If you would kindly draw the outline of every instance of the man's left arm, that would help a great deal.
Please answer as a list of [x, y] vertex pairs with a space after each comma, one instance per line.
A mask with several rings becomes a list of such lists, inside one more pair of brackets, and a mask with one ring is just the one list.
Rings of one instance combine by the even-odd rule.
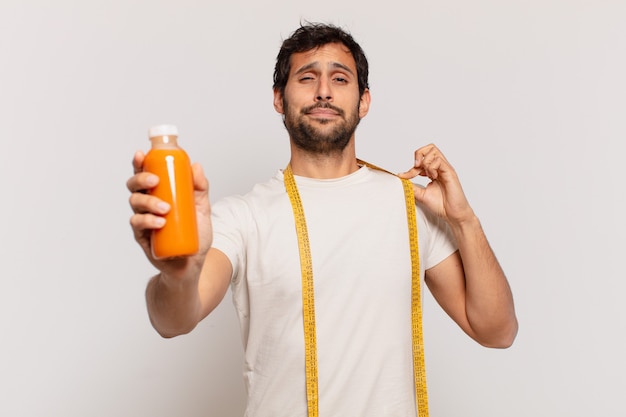
[[431, 181], [426, 187], [414, 186], [415, 198], [421, 204], [448, 223], [458, 246], [458, 251], [425, 272], [426, 283], [436, 300], [452, 319], [471, 337], [479, 343], [487, 347], [505, 348], [510, 346], [515, 338], [518, 327], [512, 295], [507, 279], [489, 244], [479, 221], [468, 203], [455, 171], [437, 147], [431, 144], [421, 148], [415, 152], [415, 164], [412, 169], [399, 175], [403, 178], [413, 178], [418, 175], [429, 177]]

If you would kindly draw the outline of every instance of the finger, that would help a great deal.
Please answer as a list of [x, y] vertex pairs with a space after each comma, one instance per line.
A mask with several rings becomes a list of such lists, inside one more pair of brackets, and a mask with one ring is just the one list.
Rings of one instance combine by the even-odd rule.
[[425, 176], [424, 170], [421, 168], [412, 167], [412, 168], [405, 172], [397, 174], [399, 178], [407, 179], [411, 179], [416, 177], [417, 176]]
[[143, 171], [143, 162], [145, 157], [144, 153], [140, 150], [134, 154], [132, 163], [133, 165], [134, 175]]
[[442, 159], [435, 155], [427, 155], [423, 161], [422, 164], [426, 176], [428, 176], [432, 180], [438, 179], [440, 174], [440, 170], [442, 166]]
[[407, 171], [403, 173], [398, 174], [399, 178], [411, 179], [417, 176], [429, 176], [424, 168], [425, 160], [428, 155], [433, 155], [433, 150], [436, 150], [436, 147], [432, 144], [430, 144], [420, 148], [414, 152], [414, 164], [412, 168]]
[[145, 240], [148, 236], [150, 231], [162, 228], [165, 224], [165, 218], [157, 216], [150, 214], [134, 214], [130, 219], [130, 224], [133, 230], [133, 232], [137, 241]]
[[159, 182], [159, 177], [151, 173], [145, 172], [139, 172], [131, 177], [127, 182], [127, 187], [129, 191], [133, 193], [138, 192], [144, 193], [149, 190], [155, 187]]
[[446, 175], [449, 173], [454, 173], [454, 170], [449, 163], [446, 158], [436, 146], [431, 144], [416, 151], [416, 165], [423, 169], [425, 175], [434, 180], [441, 177], [441, 175]]
[[413, 167], [405, 172], [397, 174], [399, 177], [405, 179], [411, 179], [417, 176], [427, 176], [422, 166], [423, 161], [430, 148], [435, 146], [431, 144], [420, 148], [414, 152], [414, 158]]
[[168, 213], [171, 208], [168, 203], [158, 198], [151, 195], [135, 192], [129, 198], [129, 203], [134, 213], [142, 214], [145, 213], [149, 213], [162, 216]]
[[428, 155], [432, 155], [434, 151], [438, 150], [437, 149], [434, 144], [431, 144], [424, 146], [416, 150], [414, 156], [414, 166], [417, 168], [421, 167], [425, 160]]
[[438, 159], [444, 164], [449, 166], [450, 165], [447, 159], [440, 149], [435, 146], [436, 145], [431, 144], [424, 148], [421, 153], [422, 157], [421, 159], [422, 163], [426, 163], [431, 162]]

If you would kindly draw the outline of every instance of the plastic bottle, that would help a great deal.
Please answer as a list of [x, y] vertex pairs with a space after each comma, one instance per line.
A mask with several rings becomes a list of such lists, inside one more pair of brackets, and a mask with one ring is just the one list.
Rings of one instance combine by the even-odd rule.
[[164, 216], [166, 223], [162, 228], [153, 230], [151, 242], [153, 255], [156, 259], [194, 255], [199, 250], [199, 242], [194, 197], [193, 177], [189, 158], [186, 152], [177, 145], [178, 133], [176, 126], [170, 125], [160, 125], [149, 128], [149, 135], [152, 145], [151, 150], [146, 154], [143, 167], [144, 171], [157, 175], [159, 179], [158, 185], [149, 192], [151, 194], [170, 204], [171, 210]]

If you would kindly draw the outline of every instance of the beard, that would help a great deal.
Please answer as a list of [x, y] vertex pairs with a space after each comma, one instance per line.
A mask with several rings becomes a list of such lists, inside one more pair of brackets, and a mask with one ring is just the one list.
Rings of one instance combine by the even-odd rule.
[[[346, 120], [345, 111], [326, 102], [320, 103], [304, 108], [299, 112], [291, 109], [286, 99], [284, 99], [284, 116], [283, 121], [291, 139], [295, 146], [312, 154], [323, 155], [328, 155], [341, 152], [345, 149], [353, 135], [360, 121], [359, 115], [359, 107]], [[322, 126], [321, 128], [314, 126], [311, 122], [306, 119], [306, 114], [316, 108], [326, 108], [331, 109], [337, 113], [342, 119], [338, 124], [336, 120], [320, 119], [313, 122]], [[335, 126], [329, 129], [323, 129], [327, 124], [336, 123]]]

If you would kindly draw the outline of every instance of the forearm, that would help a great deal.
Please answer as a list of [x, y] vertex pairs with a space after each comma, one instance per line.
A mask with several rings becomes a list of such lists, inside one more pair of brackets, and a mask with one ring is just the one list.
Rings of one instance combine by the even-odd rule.
[[151, 323], [160, 335], [164, 337], [172, 337], [190, 332], [197, 324], [201, 316], [201, 302], [198, 291], [198, 281], [191, 279], [175, 279], [160, 273], [152, 278], [148, 284], [146, 291], [146, 302]]
[[513, 297], [505, 275], [488, 242], [479, 220], [475, 215], [468, 220], [460, 224], [450, 225], [457, 242], [465, 276], [466, 310], [467, 319], [478, 341], [486, 346], [497, 347], [509, 347], [516, 336], [518, 326], [514, 308]]

